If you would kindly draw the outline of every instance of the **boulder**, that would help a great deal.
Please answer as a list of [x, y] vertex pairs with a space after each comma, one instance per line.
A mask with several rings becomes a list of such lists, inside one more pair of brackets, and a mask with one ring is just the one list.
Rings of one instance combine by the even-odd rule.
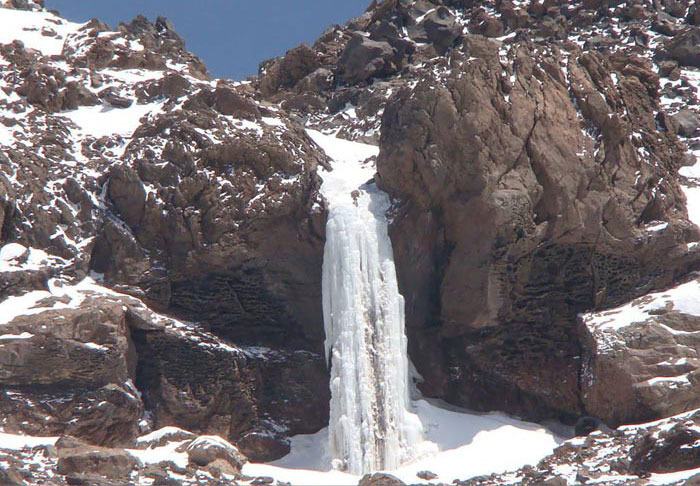
[[281, 458], [290, 453], [291, 448], [290, 441], [271, 431], [261, 430], [263, 431], [255, 431], [245, 434], [237, 441], [237, 445], [240, 451], [253, 462], [270, 462]]
[[160, 447], [165, 445], [170, 442], [179, 442], [187, 440], [192, 440], [196, 438], [196, 434], [190, 432], [173, 426], [167, 426], [154, 431], [146, 435], [139, 437], [136, 441], [135, 447], [139, 449], [146, 449]]
[[405, 486], [404, 482], [392, 475], [387, 473], [368, 473], [362, 477], [357, 486]]
[[579, 330], [583, 347], [582, 398], [587, 412], [600, 418], [611, 426], [634, 422], [638, 423], [672, 415], [691, 409], [700, 407], [700, 399], [695, 390], [700, 382], [700, 335], [700, 315], [687, 303], [700, 298], [700, 283], [694, 280], [666, 291], [647, 295], [615, 309], [582, 315]]
[[281, 89], [291, 89], [301, 80], [316, 70], [321, 67], [319, 56], [314, 50], [305, 44], [301, 45], [287, 52], [284, 57], [269, 61], [265, 64], [261, 65], [259, 81], [262, 94], [266, 96], [273, 96]]
[[376, 77], [386, 76], [395, 73], [401, 68], [402, 60], [395, 48], [385, 41], [374, 41], [359, 33], [354, 33], [344, 50], [338, 62], [338, 71], [341, 79], [346, 83], [351, 85], [366, 81]]
[[129, 108], [133, 104], [133, 100], [121, 95], [120, 93], [113, 88], [107, 88], [99, 93], [99, 97], [114, 108]]
[[186, 78], [179, 74], [175, 73], [167, 73], [160, 82], [160, 94], [165, 97], [177, 99], [185, 95], [191, 86], [191, 83]]
[[234, 88], [227, 86], [223, 83], [218, 85], [214, 92], [214, 105], [215, 109], [224, 115], [253, 119], [260, 118], [260, 112], [255, 103], [236, 92]]
[[677, 133], [682, 136], [690, 138], [696, 135], [700, 126], [700, 117], [697, 113], [686, 108], [682, 109], [676, 114], [671, 116], [673, 124], [677, 127]]
[[80, 446], [73, 448], [65, 448], [59, 449], [57, 468], [58, 473], [62, 475], [96, 475], [111, 479], [128, 479], [133, 472], [143, 468], [140, 460], [122, 449], [113, 449], [90, 446]]
[[[456, 21], [455, 17], [450, 10], [445, 7], [440, 6], [431, 8], [418, 17], [419, 22], [408, 26], [407, 31], [409, 36], [413, 41], [423, 43], [427, 42], [432, 44], [438, 54], [443, 55], [447, 49], [453, 45], [462, 32], [462, 28]], [[503, 28], [501, 24], [501, 32]]]
[[189, 458], [190, 462], [202, 467], [206, 466], [217, 460], [221, 460], [225, 461], [234, 469], [236, 473], [239, 473], [243, 465], [247, 462], [247, 458], [239, 452], [237, 448], [221, 438], [217, 436], [201, 436], [189, 443], [185, 448]]
[[670, 59], [677, 61], [681, 66], [700, 67], [700, 27], [696, 26], [692, 26], [685, 29], [674, 37], [665, 42], [664, 49], [664, 55]]

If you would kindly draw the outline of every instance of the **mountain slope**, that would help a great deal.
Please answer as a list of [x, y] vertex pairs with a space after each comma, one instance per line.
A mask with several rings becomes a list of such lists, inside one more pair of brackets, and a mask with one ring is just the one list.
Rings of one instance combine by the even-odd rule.
[[[138, 437], [167, 425], [227, 439], [254, 461], [275, 460], [290, 451], [289, 436], [315, 433], [328, 424], [328, 372], [322, 354], [321, 269], [327, 214], [317, 167], [328, 167], [326, 154], [306, 134], [305, 127], [378, 146], [376, 184], [391, 196], [390, 229], [401, 293], [405, 297], [410, 356], [422, 378], [421, 393], [478, 411], [502, 410], [532, 420], [558, 419], [586, 431], [601, 421], [611, 427], [660, 419], [697, 409], [698, 310], [694, 307], [700, 219], [697, 156], [700, 149], [698, 6], [685, 1], [548, 1], [388, 0], [373, 3], [363, 16], [327, 30], [313, 46], [300, 46], [261, 65], [260, 75], [245, 82], [212, 79], [167, 20], [138, 18], [113, 30], [96, 20], [77, 25], [44, 10], [38, 1], [8, 0], [0, 10], [0, 305], [3, 315], [0, 336], [0, 415], [4, 432], [43, 436], [76, 435], [45, 449], [37, 472], [25, 467], [34, 452], [21, 448], [12, 464], [31, 482], [52, 477], [61, 459], [82, 450], [77, 438], [103, 447], [107, 463], [124, 461], [123, 448], [138, 449]], [[551, 480], [575, 483], [577, 472], [603, 483], [648, 482], [645, 476], [699, 468], [692, 413], [655, 424], [610, 431], [565, 444], [537, 467], [466, 484], [513, 484]], [[213, 439], [228, 466], [206, 472], [182, 452], [199, 438], [175, 431], [158, 446], [175, 461], [161, 469], [203, 484], [241, 469], [235, 452]], [[129, 460], [115, 475], [138, 479]], [[686, 479], [651, 476], [652, 483]], [[85, 473], [77, 468], [52, 481]], [[613, 456], [617, 467], [604, 469]]]

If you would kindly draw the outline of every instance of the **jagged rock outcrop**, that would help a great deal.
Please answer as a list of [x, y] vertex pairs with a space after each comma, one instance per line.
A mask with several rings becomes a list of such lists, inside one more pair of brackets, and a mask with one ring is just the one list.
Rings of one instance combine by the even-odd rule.
[[[96, 20], [80, 26], [48, 14], [40, 14], [36, 29], [53, 28], [56, 34], [39, 43], [17, 41], [1, 45], [0, 139], [4, 147], [0, 159], [0, 294], [10, 313], [1, 336], [0, 412], [5, 430], [44, 436], [70, 434], [102, 446], [123, 446], [152, 426], [176, 425], [242, 442], [253, 458], [275, 459], [288, 451], [287, 434], [316, 432], [328, 420], [327, 375], [323, 358], [320, 285], [324, 213], [316, 167], [326, 159], [297, 123], [276, 107], [260, 102], [261, 94], [248, 83], [210, 82], [204, 64], [189, 52], [169, 21], [138, 18], [114, 31]], [[151, 312], [143, 302], [158, 310], [192, 321], [185, 324]], [[236, 345], [257, 345], [247, 353]]]
[[[658, 131], [653, 112], [658, 103], [658, 80], [649, 63], [637, 55], [621, 51], [610, 55], [580, 50], [574, 43], [542, 47], [526, 42], [500, 43], [469, 34], [452, 53], [450, 66], [439, 65], [412, 89], [404, 89], [391, 98], [384, 113], [378, 163], [379, 183], [397, 202], [391, 234], [397, 260], [400, 285], [407, 302], [407, 323], [413, 359], [426, 380], [425, 391], [480, 410], [502, 407], [533, 418], [561, 414], [576, 415], [584, 411], [579, 397], [580, 343], [575, 335], [576, 315], [584, 310], [611, 306], [669, 284], [698, 259], [687, 251], [686, 244], [697, 239], [697, 229], [687, 220], [684, 197], [674, 174], [686, 162], [685, 149], [671, 132]], [[663, 231], [648, 231], [657, 222], [668, 222]]]

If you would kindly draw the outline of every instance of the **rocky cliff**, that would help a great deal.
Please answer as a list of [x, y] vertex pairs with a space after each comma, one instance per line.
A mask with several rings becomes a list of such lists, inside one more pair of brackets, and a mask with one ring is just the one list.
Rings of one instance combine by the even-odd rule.
[[[700, 9], [690, 1], [383, 0], [344, 26], [332, 26], [316, 41], [261, 64], [259, 75], [244, 82], [213, 80], [167, 19], [138, 18], [113, 30], [97, 20], [77, 25], [44, 10], [40, 1], [10, 0], [0, 14], [0, 136], [0, 415], [3, 431], [41, 436], [71, 435], [44, 469], [60, 468], [62, 450], [80, 450], [82, 440], [104, 448], [110, 464], [141, 435], [169, 425], [225, 438], [253, 460], [274, 460], [289, 451], [288, 436], [319, 431], [328, 422], [328, 373], [322, 356], [321, 271], [326, 214], [317, 168], [326, 165], [326, 156], [305, 133], [305, 126], [380, 146], [375, 182], [392, 197], [390, 232], [406, 311], [410, 356], [421, 376], [421, 393], [476, 410], [500, 410], [533, 420], [556, 419], [571, 423], [591, 415], [611, 427], [665, 418], [700, 407], [697, 391], [700, 313], [694, 272], [700, 262], [695, 158], [700, 152]], [[613, 440], [618, 456], [635, 456], [616, 470], [620, 477], [699, 468], [691, 415], [679, 428], [685, 459], [657, 467], [652, 453], [668, 456], [657, 434], [640, 429], [585, 444], [597, 451]], [[475, 485], [563, 477], [552, 464], [569, 461], [567, 448], [535, 472], [476, 480]], [[177, 436], [183, 451], [199, 438]], [[229, 453], [226, 467], [241, 468]], [[141, 468], [126, 461], [125, 472]]]

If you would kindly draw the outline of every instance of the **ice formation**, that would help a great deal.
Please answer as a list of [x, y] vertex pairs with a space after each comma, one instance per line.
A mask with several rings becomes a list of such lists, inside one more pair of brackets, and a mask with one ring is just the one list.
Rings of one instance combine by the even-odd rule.
[[404, 301], [398, 290], [392, 247], [388, 234], [386, 212], [389, 207], [389, 197], [368, 181], [374, 174], [374, 165], [367, 158], [376, 154], [376, 147], [342, 140], [311, 131], [311, 135], [333, 160], [333, 170], [322, 174], [324, 181], [321, 191], [329, 204], [323, 267], [323, 307], [326, 338], [326, 357], [331, 365], [331, 393], [329, 435], [329, 451], [334, 467], [355, 474], [362, 474], [370, 471], [395, 469], [414, 455], [414, 449], [422, 440], [422, 426], [418, 417], [410, 412], [409, 379], [406, 337], [404, 331]]

